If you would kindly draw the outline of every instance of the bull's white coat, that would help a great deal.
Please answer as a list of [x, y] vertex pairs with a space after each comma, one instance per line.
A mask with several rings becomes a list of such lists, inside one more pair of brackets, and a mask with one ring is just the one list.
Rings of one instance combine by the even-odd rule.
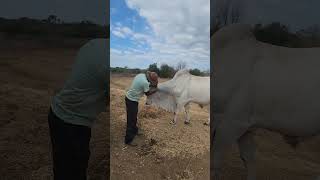
[[320, 48], [311, 48], [295, 49], [275, 46], [257, 41], [254, 37], [250, 30], [250, 26], [238, 24], [223, 28], [216, 33], [211, 40], [213, 45], [212, 47], [214, 68], [215, 73], [214, 92], [213, 97], [216, 105], [214, 114], [213, 145], [214, 156], [213, 168], [215, 180], [220, 179], [223, 154], [232, 144], [238, 142], [241, 157], [244, 162], [248, 172], [247, 180], [256, 180], [255, 151], [255, 147], [251, 131], [257, 128], [263, 128], [278, 132], [286, 136], [295, 137], [307, 137], [319, 134], [320, 130]]
[[[195, 103], [200, 105], [201, 107], [210, 105], [210, 77], [202, 77], [191, 75], [187, 69], [184, 69], [177, 72], [174, 77], [170, 80], [162, 83], [159, 83], [157, 92], [147, 97], [146, 104], [156, 106], [162, 108], [175, 114], [173, 119], [170, 123], [174, 124], [176, 123], [177, 117], [178, 112], [184, 110], [186, 115], [185, 122], [187, 125], [190, 121], [189, 113], [190, 103]], [[211, 121], [209, 117], [207, 124]]]

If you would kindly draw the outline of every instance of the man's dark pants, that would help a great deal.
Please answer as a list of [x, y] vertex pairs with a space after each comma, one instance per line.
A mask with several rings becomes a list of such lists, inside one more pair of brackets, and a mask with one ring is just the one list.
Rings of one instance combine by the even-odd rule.
[[89, 127], [77, 125], [66, 123], [55, 115], [50, 108], [50, 111], [48, 115], [48, 119], [51, 139], [52, 146], [53, 168], [54, 176], [54, 180], [86, 180], [88, 163], [89, 158], [90, 154], [89, 148], [89, 144], [91, 136], [91, 130]]
[[136, 125], [137, 121], [138, 107], [138, 102], [134, 101], [132, 101], [126, 97], [125, 100], [126, 104], [127, 118], [127, 126], [126, 130], [125, 143], [127, 144], [131, 142], [134, 138], [138, 132], [138, 128]]

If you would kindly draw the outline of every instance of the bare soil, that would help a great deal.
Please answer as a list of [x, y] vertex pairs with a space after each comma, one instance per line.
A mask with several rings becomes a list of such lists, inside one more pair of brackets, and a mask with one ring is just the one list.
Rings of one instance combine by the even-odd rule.
[[[320, 173], [320, 147], [319, 145], [320, 139], [318, 136], [305, 141], [300, 144], [295, 148], [286, 143], [282, 136], [277, 133], [264, 130], [258, 130], [255, 134], [255, 141], [257, 145], [256, 160], [257, 158], [257, 179], [262, 180], [314, 180]], [[233, 180], [237, 179], [242, 180], [246, 180], [246, 171], [239, 155], [238, 148], [235, 144], [227, 153], [223, 168], [223, 180]]]
[[[126, 122], [126, 115], [124, 99], [126, 90], [131, 84], [133, 76], [113, 75], [111, 77], [110, 104], [111, 110], [110, 131], [111, 161], [110, 167], [111, 179], [123, 180], [127, 179], [134, 180], [167, 179], [202, 179], [209, 179], [209, 170], [210, 158], [209, 151], [210, 147], [209, 140], [209, 134], [210, 130], [209, 126], [202, 125], [207, 121], [209, 114], [206, 108], [202, 109], [196, 105], [192, 105], [191, 112], [191, 125], [184, 125], [184, 118], [183, 113], [179, 114], [179, 118], [176, 126], [169, 124], [169, 122], [173, 117], [173, 113], [151, 107], [145, 107], [145, 98], [139, 102], [138, 127], [145, 133], [141, 136], [137, 136], [136, 139], [139, 145], [137, 147], [125, 146], [124, 141]], [[160, 80], [165, 82], [165, 79]]]
[[[0, 169], [1, 179], [7, 180], [20, 179], [33, 180], [52, 179], [52, 169], [51, 150], [47, 119], [50, 101], [55, 91], [62, 87], [64, 82], [70, 71], [78, 48], [83, 44], [83, 41], [75, 47], [43, 47], [46, 45], [33, 42], [32, 46], [28, 46], [28, 42], [20, 42], [16, 47], [14, 42], [11, 42], [9, 49], [6, 45], [0, 45], [7, 48], [0, 48], [0, 118], [0, 155], [1, 153]], [[88, 172], [90, 179], [106, 179], [108, 166], [109, 156], [107, 149], [108, 141], [107, 122], [106, 113], [100, 115], [92, 130], [91, 149], [91, 154]]]

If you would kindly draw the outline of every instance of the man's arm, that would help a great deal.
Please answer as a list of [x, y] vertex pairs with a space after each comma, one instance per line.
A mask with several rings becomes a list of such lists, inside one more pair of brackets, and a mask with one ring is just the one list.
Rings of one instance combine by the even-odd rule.
[[153, 94], [159, 89], [157, 87], [150, 87], [149, 91], [145, 92], [146, 93], [144, 94], [148, 96]]

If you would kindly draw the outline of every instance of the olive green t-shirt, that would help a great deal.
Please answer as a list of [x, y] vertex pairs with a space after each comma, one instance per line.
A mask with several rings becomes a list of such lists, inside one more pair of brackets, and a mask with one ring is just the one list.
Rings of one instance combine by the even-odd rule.
[[80, 48], [76, 57], [76, 60], [73, 66], [72, 71], [64, 86], [53, 98], [51, 105], [52, 110], [59, 118], [68, 123], [74, 124], [76, 125], [91, 126], [99, 113], [106, 111], [107, 89], [108, 85], [107, 78], [107, 63], [109, 60], [108, 52], [109, 46], [109, 39], [95, 39], [88, 42]]
[[140, 99], [144, 94], [144, 93], [149, 91], [149, 86], [150, 84], [148, 80], [147, 79], [145, 74], [142, 73], [137, 75], [136, 76], [133, 81], [129, 89], [126, 94], [126, 96], [129, 100], [138, 102]]

